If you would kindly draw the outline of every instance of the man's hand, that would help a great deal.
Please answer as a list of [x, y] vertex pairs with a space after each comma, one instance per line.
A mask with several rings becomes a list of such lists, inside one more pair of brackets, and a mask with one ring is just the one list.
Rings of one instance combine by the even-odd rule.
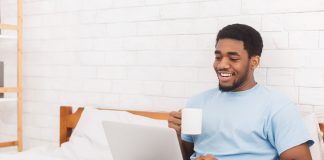
[[168, 122], [168, 127], [171, 128], [175, 129], [178, 135], [181, 133], [181, 110], [179, 111], [173, 111], [169, 113]]
[[217, 160], [213, 155], [209, 154], [205, 156], [201, 156], [196, 159], [197, 160]]

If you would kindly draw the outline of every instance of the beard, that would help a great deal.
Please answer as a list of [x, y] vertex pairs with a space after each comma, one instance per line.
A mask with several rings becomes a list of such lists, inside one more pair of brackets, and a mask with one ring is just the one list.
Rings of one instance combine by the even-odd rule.
[[248, 75], [248, 66], [245, 72], [242, 77], [241, 77], [236, 81], [234, 81], [232, 86], [222, 86], [219, 82], [219, 89], [224, 92], [227, 92], [232, 91], [236, 89], [242, 85], [247, 79]]

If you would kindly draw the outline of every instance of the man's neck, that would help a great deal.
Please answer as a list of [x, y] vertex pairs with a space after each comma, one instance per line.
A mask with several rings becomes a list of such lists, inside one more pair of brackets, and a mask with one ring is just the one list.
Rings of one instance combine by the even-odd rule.
[[254, 79], [251, 81], [247, 81], [249, 82], [244, 83], [234, 90], [232, 91], [234, 92], [245, 91], [250, 89], [254, 87], [257, 83]]

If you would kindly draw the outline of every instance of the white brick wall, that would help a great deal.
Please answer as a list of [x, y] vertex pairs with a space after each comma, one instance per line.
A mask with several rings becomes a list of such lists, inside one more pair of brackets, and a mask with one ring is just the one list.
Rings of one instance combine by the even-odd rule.
[[[303, 110], [315, 112], [319, 115], [323, 115], [324, 105], [323, 97], [324, 93], [324, 20], [324, 0], [291, 0], [279, 1], [257, 0], [101, 0], [25, 0], [24, 9], [24, 132], [26, 147], [47, 143], [58, 143], [58, 118], [60, 105], [93, 106], [154, 110], [176, 110], [182, 108], [189, 97], [210, 88], [217, 87], [217, 78], [212, 67], [216, 34], [220, 28], [232, 23], [245, 23], [259, 30], [264, 40], [264, 48], [260, 66], [254, 74], [258, 82], [285, 94]], [[11, 104], [2, 103], [0, 107], [0, 120], [6, 122], [0, 129], [0, 135], [13, 136], [15, 118], [2, 115], [13, 112]], [[8, 43], [1, 40], [1, 47], [0, 60], [5, 60], [8, 64], [14, 64], [14, 43]], [[4, 13], [2, 18], [9, 22], [15, 22], [14, 12]], [[8, 76], [14, 77], [15, 68], [7, 66]], [[4, 0], [12, 6], [1, 11], [7, 11], [14, 8], [11, 0]], [[15, 84], [13, 80], [7, 79], [5, 84]]]
[[306, 87], [324, 87], [324, 71], [323, 69], [311, 68], [303, 69], [301, 69], [297, 71], [296, 76], [296, 84], [297, 86]]
[[163, 90], [163, 94], [164, 96], [179, 97], [185, 97], [185, 94], [186, 84], [181, 82], [166, 82], [164, 85]]
[[302, 87], [301, 89], [300, 87], [299, 100], [300, 104], [317, 105], [324, 105], [324, 101], [323, 97], [324, 93], [324, 89], [322, 88], [306, 88]]
[[[290, 32], [289, 37], [289, 47], [293, 49], [311, 49], [318, 48], [319, 39], [319, 35], [318, 31], [299, 31], [295, 32]], [[304, 42], [303, 40], [304, 38]]]
[[242, 7], [243, 13], [252, 14], [257, 14], [282, 13], [303, 12], [320, 11], [323, 9], [322, 7], [324, 3], [322, 0], [311, 0], [307, 1], [307, 3], [303, 0], [292, 0], [278, 1], [258, 0], [242, 0]]
[[[210, 17], [227, 16], [236, 15], [240, 15], [241, 7], [241, 0], [228, 0], [224, 1], [204, 1], [200, 2], [200, 11], [199, 15], [202, 17]], [[215, 9], [216, 8], [218, 9]]]
[[294, 68], [305, 67], [307, 64], [307, 57], [309, 57], [308, 51], [298, 50], [264, 50], [263, 54], [262, 55], [260, 67], [275, 68]]
[[293, 69], [279, 68], [274, 68], [272, 69], [268, 69], [267, 76], [267, 84], [270, 85], [288, 86], [294, 86], [295, 84], [294, 80], [294, 76], [295, 74]]
[[[289, 43], [288, 45], [289, 39], [288, 32], [264, 32], [262, 33], [264, 45], [264, 49], [288, 49]], [[296, 43], [298, 43], [297, 41]]]
[[320, 48], [324, 48], [324, 31], [321, 31], [320, 34], [320, 41], [319, 46]]

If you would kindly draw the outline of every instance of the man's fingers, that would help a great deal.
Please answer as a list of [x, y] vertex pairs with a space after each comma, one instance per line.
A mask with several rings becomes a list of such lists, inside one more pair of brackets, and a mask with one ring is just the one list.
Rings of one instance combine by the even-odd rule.
[[173, 117], [170, 116], [168, 119], [168, 122], [171, 123], [179, 125], [181, 125], [181, 119], [180, 119]]
[[204, 159], [209, 160], [218, 160], [211, 154], [207, 154], [206, 158]]
[[171, 124], [168, 125], [169, 128], [171, 128], [175, 129], [178, 134], [181, 132], [181, 127], [177, 125], [175, 125], [171, 123]]
[[180, 134], [181, 130], [181, 112], [178, 112], [174, 111], [169, 113], [168, 122], [168, 127], [171, 128], [175, 129], [178, 134]]
[[174, 111], [169, 113], [168, 121], [169, 123], [173, 123], [176, 124], [181, 125], [181, 113], [179, 112]]
[[212, 154], [208, 154], [205, 156], [201, 156], [196, 159], [197, 160], [217, 160]]
[[205, 160], [204, 156], [199, 156], [201, 157], [196, 158], [196, 160]]
[[172, 113], [171, 111], [169, 115], [173, 117], [175, 117], [181, 119], [181, 111], [176, 112], [178, 111], [172, 111]]

